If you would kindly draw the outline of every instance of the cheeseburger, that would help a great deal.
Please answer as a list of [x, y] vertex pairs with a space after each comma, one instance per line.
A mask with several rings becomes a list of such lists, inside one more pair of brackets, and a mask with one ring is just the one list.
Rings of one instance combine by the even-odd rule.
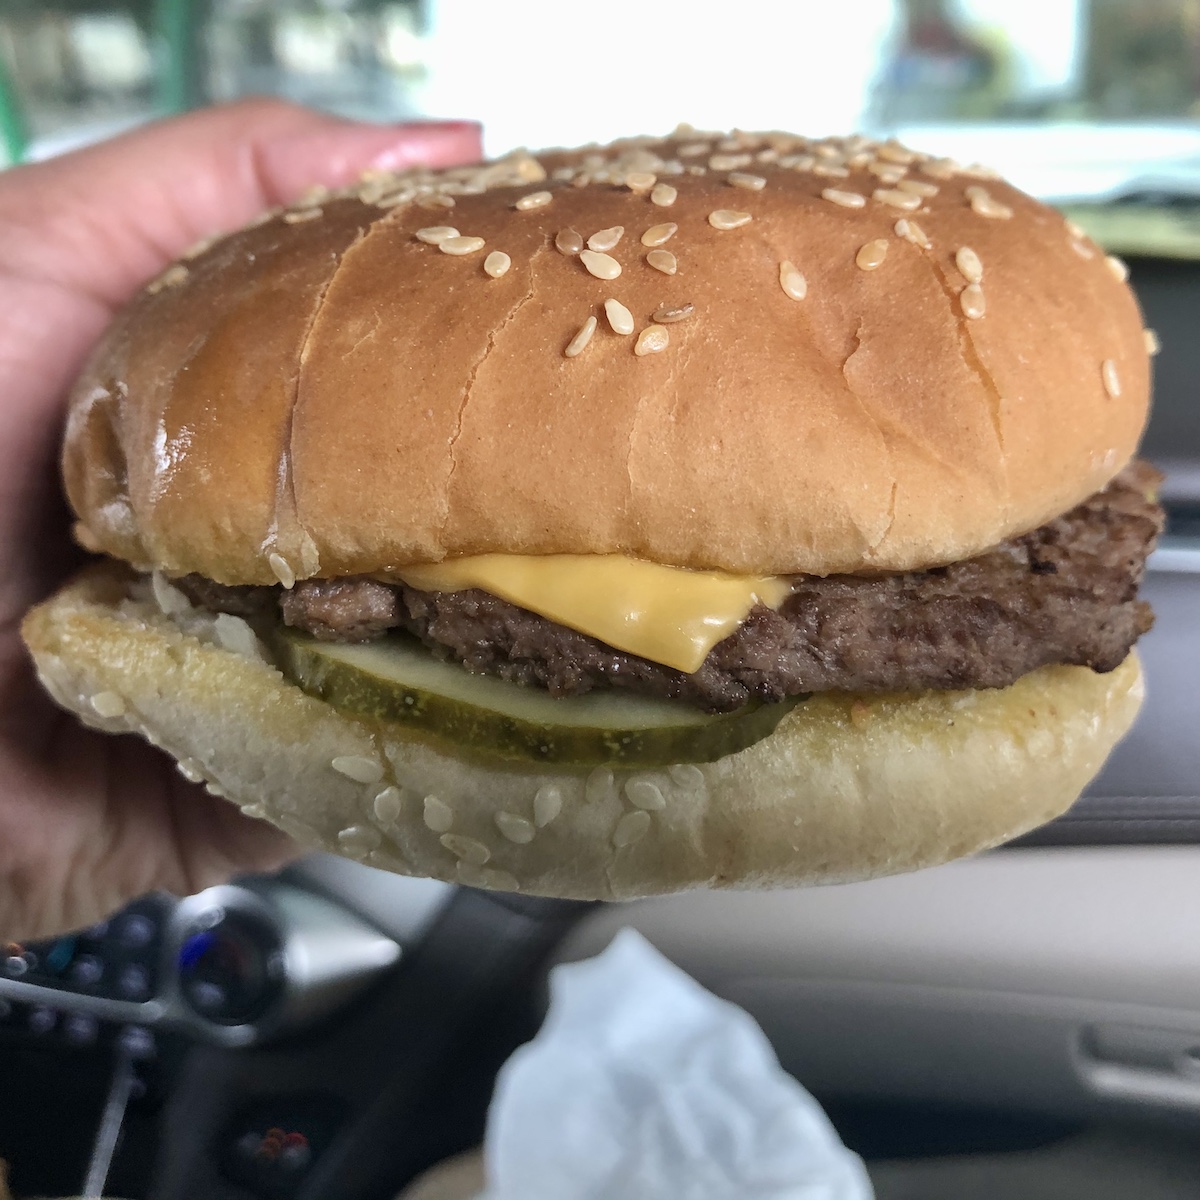
[[932, 864], [997, 843], [1056, 815], [1075, 799], [1135, 717], [1143, 689], [1133, 645], [1152, 620], [1136, 591], [1161, 521], [1154, 470], [1133, 458], [1148, 410], [1148, 342], [1122, 266], [1059, 215], [983, 170], [869, 140], [679, 130], [674, 136], [365, 179], [352, 191], [315, 194], [194, 252], [153, 280], [111, 327], [71, 397], [63, 466], [80, 542], [103, 559], [29, 615], [23, 632], [47, 689], [93, 727], [139, 733], [175, 756], [184, 775], [306, 843], [400, 872], [559, 897], [628, 897], [698, 886], [773, 886], [860, 878]]

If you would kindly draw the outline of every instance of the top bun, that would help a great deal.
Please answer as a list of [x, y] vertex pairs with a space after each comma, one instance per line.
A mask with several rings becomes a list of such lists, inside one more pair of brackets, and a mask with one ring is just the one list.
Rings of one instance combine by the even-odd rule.
[[[350, 192], [316, 196], [200, 250], [156, 279], [116, 320], [72, 396], [64, 475], [85, 544], [134, 563], [234, 584], [367, 573], [476, 553], [620, 553], [690, 567], [777, 574], [904, 570], [960, 560], [1046, 522], [1104, 486], [1132, 456], [1147, 414], [1149, 367], [1139, 312], [1121, 267], [1055, 212], [985, 172], [860, 138], [814, 141], [786, 134], [678, 134], [664, 140], [636, 140], [446, 171], [369, 178]], [[555, 248], [560, 230], [590, 238], [617, 225], [625, 231], [608, 253], [620, 277], [597, 278], [578, 255]], [[642, 356], [634, 346], [658, 309], [692, 306], [690, 316], [666, 325], [667, 348]], [[653, 267], [647, 229], [670, 222], [674, 275]], [[417, 232], [445, 224], [469, 238], [447, 254]], [[604, 311], [610, 297], [630, 311], [634, 333], [615, 333]], [[590, 317], [599, 327], [577, 357], [564, 352]], [[781, 263], [803, 276], [783, 287]], [[495, 278], [494, 250], [512, 262]]]

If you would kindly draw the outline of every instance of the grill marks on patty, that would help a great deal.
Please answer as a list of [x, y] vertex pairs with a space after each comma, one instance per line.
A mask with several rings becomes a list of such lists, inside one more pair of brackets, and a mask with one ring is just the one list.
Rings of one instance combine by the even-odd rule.
[[194, 575], [179, 581], [195, 600], [208, 607], [248, 615], [280, 609], [285, 622], [325, 640], [366, 641], [399, 627], [416, 635], [436, 652], [464, 663], [469, 668], [566, 696], [612, 686], [685, 701], [710, 710], [731, 710], [750, 700], [777, 700], [800, 693], [828, 690], [867, 691], [1004, 687], [1040, 665], [1065, 663], [1112, 671], [1153, 621], [1149, 606], [1135, 598], [1147, 558], [1162, 527], [1162, 511], [1149, 496], [1160, 478], [1149, 464], [1134, 463], [1106, 488], [1060, 518], [973, 559], [930, 570], [877, 577], [797, 577], [794, 590], [778, 611], [758, 606], [740, 628], [716, 646], [698, 671], [689, 675], [626, 653], [478, 590], [433, 594], [363, 578], [301, 581], [293, 588], [225, 588]]

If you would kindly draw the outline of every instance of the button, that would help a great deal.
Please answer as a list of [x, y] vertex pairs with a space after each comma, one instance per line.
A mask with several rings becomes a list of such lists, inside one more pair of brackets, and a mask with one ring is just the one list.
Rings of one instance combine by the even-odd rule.
[[47, 952], [45, 962], [47, 971], [57, 975], [62, 973], [69, 965], [75, 953], [76, 937], [67, 937], [56, 940]]
[[152, 1033], [146, 1028], [134, 1025], [130, 1025], [123, 1028], [118, 1036], [117, 1042], [121, 1049], [133, 1057], [138, 1058], [152, 1057], [156, 1049], [156, 1044]]
[[117, 989], [124, 998], [132, 1000], [143, 1000], [148, 996], [150, 989], [150, 980], [148, 970], [140, 964], [130, 963], [122, 967], [118, 976]]
[[20, 978], [26, 974], [29, 969], [29, 964], [24, 956], [11, 955], [4, 959], [4, 974], [11, 978]]
[[282, 1170], [290, 1172], [300, 1172], [311, 1163], [312, 1153], [310, 1146], [306, 1143], [285, 1145], [279, 1154], [277, 1162]]
[[88, 1014], [75, 1013], [67, 1015], [64, 1020], [63, 1031], [67, 1041], [76, 1046], [80, 1047], [93, 1044], [97, 1039], [99, 1031], [97, 1019]]
[[38, 954], [31, 950], [25, 950], [22, 956], [26, 964], [26, 969], [30, 971], [36, 970], [39, 964], [40, 959]]
[[240, 1157], [248, 1162], [255, 1159], [262, 1141], [262, 1136], [253, 1130], [243, 1134], [236, 1144], [236, 1149]]
[[110, 922], [106, 920], [89, 927], [83, 935], [92, 940], [102, 940], [107, 936], [110, 928]]
[[104, 963], [94, 955], [81, 955], [71, 966], [69, 976], [71, 982], [80, 986], [89, 987], [97, 985], [103, 976], [104, 972]]
[[31, 1009], [29, 1016], [29, 1027], [32, 1033], [43, 1035], [52, 1031], [57, 1023], [58, 1014], [52, 1009], [41, 1006]]
[[201, 980], [189, 984], [187, 991], [188, 997], [195, 1008], [201, 1012], [217, 1012], [225, 1006], [226, 1000], [226, 990], [218, 984], [210, 981]]
[[122, 946], [132, 949], [144, 948], [152, 942], [156, 933], [156, 925], [149, 917], [134, 913], [121, 917], [116, 924], [116, 938]]

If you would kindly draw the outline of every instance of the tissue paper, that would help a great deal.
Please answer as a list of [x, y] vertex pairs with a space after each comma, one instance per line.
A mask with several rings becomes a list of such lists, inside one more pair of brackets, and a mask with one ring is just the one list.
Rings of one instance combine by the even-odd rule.
[[500, 1074], [489, 1117], [485, 1148], [488, 1188], [480, 1200], [870, 1200], [873, 1193], [862, 1161], [844, 1147], [818, 1104], [778, 1063], [767, 1039], [749, 1013], [710, 994], [631, 930], [623, 930], [600, 957], [552, 971], [550, 1012], [538, 1037], [513, 1055]]

